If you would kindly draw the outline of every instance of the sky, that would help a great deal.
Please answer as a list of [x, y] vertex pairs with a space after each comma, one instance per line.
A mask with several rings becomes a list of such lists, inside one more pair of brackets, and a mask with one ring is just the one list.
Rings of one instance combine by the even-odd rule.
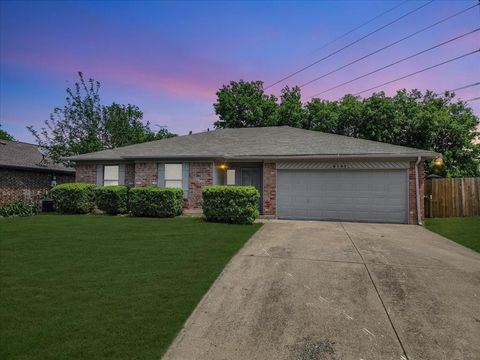
[[[218, 89], [232, 80], [261, 80], [268, 85], [338, 50], [427, 2], [395, 0], [391, 1], [171, 1], [0, 1], [0, 124], [19, 141], [35, 142], [25, 126], [41, 127], [54, 108], [64, 106], [66, 94], [65, 90], [78, 80], [77, 72], [82, 71], [86, 77], [100, 81], [102, 104], [107, 105], [113, 102], [138, 105], [154, 129], [165, 127], [177, 134], [204, 131], [212, 128], [216, 118], [213, 107]], [[266, 91], [279, 96], [282, 87], [300, 85], [446, 17], [476, 4], [477, 0], [441, 1], [437, 0], [402, 19], [271, 88]], [[302, 101], [308, 101], [311, 95], [480, 27], [480, 5], [458, 16], [366, 59], [302, 88]], [[321, 95], [325, 99], [336, 100], [348, 93], [355, 93], [480, 48], [480, 31], [357, 81]], [[374, 91], [384, 91], [390, 96], [398, 89], [429, 89], [442, 92], [480, 81], [480, 54], [476, 53], [445, 65], [362, 94], [367, 97]], [[332, 44], [324, 45], [396, 5], [400, 6]], [[457, 97], [465, 100], [480, 96], [480, 85], [459, 91]], [[470, 105], [478, 116], [480, 112], [480, 101], [471, 101]]]

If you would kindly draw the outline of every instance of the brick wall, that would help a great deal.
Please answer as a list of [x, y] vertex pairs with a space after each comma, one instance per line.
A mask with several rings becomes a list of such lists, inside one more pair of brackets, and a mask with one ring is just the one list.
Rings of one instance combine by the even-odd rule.
[[192, 162], [189, 166], [189, 186], [188, 199], [186, 203], [187, 208], [192, 209], [197, 209], [201, 208], [202, 192], [202, 188], [207, 185], [213, 185], [213, 162]]
[[94, 164], [76, 164], [75, 168], [76, 170], [75, 178], [75, 182], [87, 183], [96, 184], [96, 165]]
[[40, 172], [24, 170], [4, 169], [0, 169], [0, 204], [6, 204], [21, 201], [33, 202], [40, 205], [40, 200], [44, 198], [44, 194], [50, 190], [53, 176], [55, 175], [57, 184], [68, 182], [75, 182], [75, 174], [56, 174], [45, 172]]
[[263, 166], [263, 215], [276, 215], [276, 175], [277, 177], [276, 163], [264, 163]]
[[[409, 193], [408, 198], [409, 205], [408, 214], [408, 220], [410, 224], [417, 224], [417, 216], [416, 193], [416, 187], [415, 164], [416, 161], [410, 161], [409, 165], [408, 176], [408, 189]], [[419, 174], [418, 172], [419, 182], [419, 187], [420, 203], [421, 215], [422, 221], [424, 218], [424, 164], [422, 160], [418, 166]]]
[[134, 166], [134, 177], [135, 181], [134, 182], [135, 186], [157, 186], [158, 178], [158, 166], [157, 162], [153, 161], [147, 161], [143, 162], [136, 162]]
[[128, 186], [132, 187], [135, 186], [135, 164], [126, 164], [125, 167], [125, 185]]

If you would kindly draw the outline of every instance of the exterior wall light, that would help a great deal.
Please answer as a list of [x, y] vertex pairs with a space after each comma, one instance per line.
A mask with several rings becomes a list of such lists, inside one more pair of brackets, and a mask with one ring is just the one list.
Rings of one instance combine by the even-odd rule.
[[219, 167], [220, 169], [225, 170], [228, 168], [226, 164], [224, 163], [222, 164], [220, 164]]
[[436, 167], [442, 167], [444, 164], [444, 160], [441, 158], [437, 158], [433, 160], [433, 165]]

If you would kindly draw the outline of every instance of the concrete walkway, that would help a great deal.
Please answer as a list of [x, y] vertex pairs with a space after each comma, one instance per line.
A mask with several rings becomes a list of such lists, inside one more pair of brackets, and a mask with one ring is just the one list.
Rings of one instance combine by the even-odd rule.
[[479, 359], [480, 349], [480, 254], [456, 244], [419, 226], [298, 221], [268, 221], [232, 260], [193, 313], [166, 355], [165, 359], [197, 360], [272, 359], [367, 359]]

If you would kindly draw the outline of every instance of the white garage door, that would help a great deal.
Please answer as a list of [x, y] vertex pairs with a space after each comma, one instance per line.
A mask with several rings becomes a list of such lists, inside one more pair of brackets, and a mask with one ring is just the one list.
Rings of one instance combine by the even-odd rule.
[[311, 219], [380, 222], [405, 223], [407, 219], [408, 200], [407, 195], [407, 170], [278, 170], [277, 177], [277, 209], [279, 218], [290, 219]]

